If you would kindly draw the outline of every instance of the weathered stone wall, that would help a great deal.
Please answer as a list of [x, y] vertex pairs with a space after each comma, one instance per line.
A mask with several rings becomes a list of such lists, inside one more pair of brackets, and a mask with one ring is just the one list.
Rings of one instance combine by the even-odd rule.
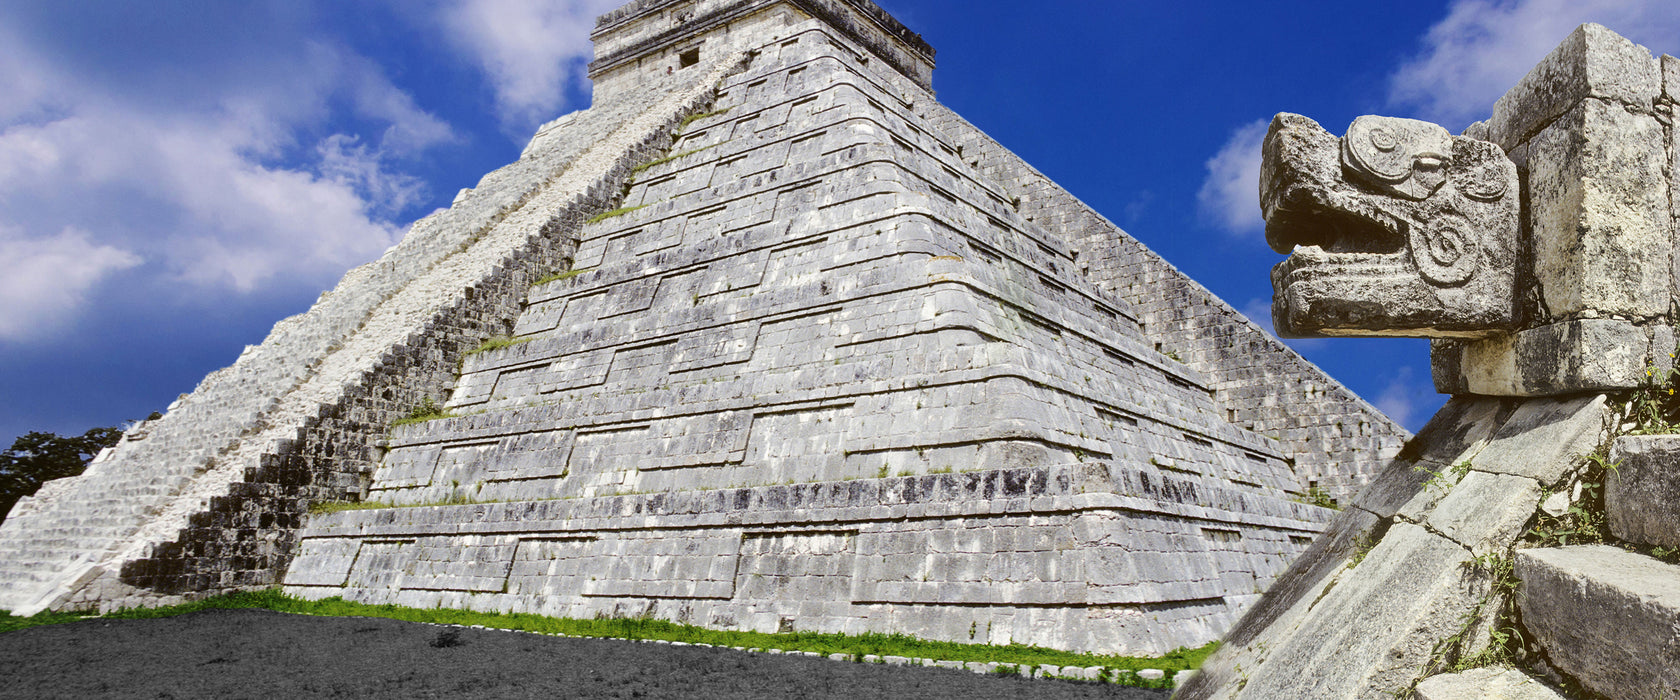
[[1409, 436], [1407, 431], [1152, 251], [944, 106], [930, 99], [916, 105], [923, 117], [951, 136], [963, 159], [1005, 191], [1022, 216], [1058, 236], [1076, 251], [1076, 264], [1082, 276], [1128, 303], [1139, 328], [1155, 342], [1155, 349], [1202, 373], [1216, 402], [1225, 409], [1227, 421], [1277, 441], [1306, 486], [1321, 488], [1345, 503], [1394, 455]]
[[1309, 537], [1319, 509], [1148, 467], [1092, 462], [1049, 467], [591, 498], [351, 511], [319, 519], [308, 530], [285, 590], [306, 597], [342, 596], [367, 603], [529, 612], [582, 618], [645, 615], [708, 626], [765, 631], [807, 630], [856, 633], [889, 630], [949, 641], [1035, 644], [1069, 649], [1160, 653], [1177, 646], [1197, 646], [1231, 623], [1233, 612], [1282, 569]]
[[1536, 396], [1595, 390], [1630, 389], [1645, 381], [1648, 367], [1671, 368], [1675, 342], [1672, 313], [1676, 305], [1674, 147], [1673, 106], [1680, 91], [1680, 59], [1661, 57], [1601, 26], [1583, 24], [1494, 105], [1492, 116], [1467, 128], [1464, 134], [1500, 145], [1519, 169], [1524, 207], [1520, 233], [1529, 250], [1519, 265], [1521, 321], [1516, 331], [1479, 341], [1434, 341], [1434, 372], [1437, 389], [1445, 393]]

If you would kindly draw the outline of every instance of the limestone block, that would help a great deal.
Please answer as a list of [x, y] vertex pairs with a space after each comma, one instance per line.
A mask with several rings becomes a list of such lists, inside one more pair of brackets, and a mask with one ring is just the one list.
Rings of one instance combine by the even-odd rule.
[[[1373, 698], [1409, 685], [1418, 669], [1427, 661], [1437, 640], [1457, 632], [1463, 616], [1487, 593], [1487, 583], [1468, 573], [1462, 565], [1470, 556], [1464, 547], [1409, 523], [1395, 524], [1358, 566], [1338, 576], [1336, 583], [1314, 604], [1312, 614], [1291, 625], [1277, 627], [1256, 639], [1249, 647], [1270, 646], [1241, 689], [1242, 698]], [[1206, 688], [1198, 678], [1191, 680], [1190, 688]], [[1186, 697], [1209, 697], [1188, 692]]]
[[1510, 668], [1487, 667], [1469, 670], [1460, 673], [1439, 675], [1423, 680], [1415, 690], [1415, 700], [1567, 700], [1566, 697], [1545, 683], [1529, 676], [1521, 671]]
[[1657, 64], [1646, 49], [1597, 24], [1589, 23], [1580, 26], [1496, 103], [1486, 129], [1492, 140], [1509, 151], [1537, 130], [1572, 108], [1584, 98], [1594, 97], [1613, 101], [1647, 105], [1663, 90]]
[[1570, 109], [1530, 140], [1524, 183], [1528, 223], [1532, 234], [1533, 272], [1540, 287], [1543, 303], [1554, 319], [1605, 316], [1645, 319], [1668, 312], [1673, 245], [1665, 169], [1668, 163], [1667, 140], [1663, 126], [1653, 115], [1631, 112], [1620, 103], [1588, 99]]
[[1540, 499], [1541, 491], [1539, 483], [1530, 478], [1471, 470], [1436, 506], [1428, 518], [1428, 524], [1437, 531], [1471, 550], [1476, 555], [1505, 551], [1524, 530]]
[[1610, 461], [1618, 467], [1607, 476], [1605, 503], [1611, 532], [1619, 539], [1639, 543], [1672, 547], [1680, 546], [1680, 436], [1668, 435], [1624, 436], [1613, 442]]
[[1552, 665], [1593, 691], [1614, 698], [1647, 698], [1680, 697], [1680, 567], [1603, 544], [1559, 548], [1519, 550], [1514, 570], [1523, 583], [1517, 600], [1524, 625], [1541, 645]]
[[1664, 96], [1670, 100], [1680, 101], [1680, 58], [1665, 54], [1659, 58], [1661, 67]]
[[[1674, 105], [1680, 101], [1680, 59], [1670, 55], [1663, 55], [1661, 59], [1664, 87], [1664, 101], [1657, 106], [1660, 117], [1667, 120], [1669, 139], [1668, 150], [1671, 158], [1669, 171], [1671, 179], [1680, 171], [1680, 131], [1673, 128]], [[1680, 187], [1674, 187], [1671, 180], [1670, 195], [1671, 216], [1680, 214]], [[1677, 287], [1680, 287], [1680, 259], [1676, 259], [1673, 274]], [[1675, 295], [1680, 298], [1680, 289], [1675, 289]]]
[[[1506, 410], [1505, 402], [1495, 399], [1476, 397], [1454, 397], [1430, 421], [1366, 487], [1352, 502], [1359, 507], [1385, 518], [1403, 510], [1420, 513], [1444, 494], [1426, 489], [1431, 471], [1440, 472], [1453, 465], [1472, 459], [1487, 443], [1500, 423], [1501, 413]], [[1417, 469], [1418, 464], [1424, 464], [1426, 469]]]
[[1608, 415], [1605, 395], [1598, 394], [1562, 399], [1536, 399], [1523, 402], [1502, 425], [1487, 445], [1472, 461], [1475, 470], [1528, 477], [1546, 485], [1556, 482], [1603, 441]]
[[1432, 367], [1437, 390], [1443, 393], [1494, 396], [1545, 396], [1584, 392], [1635, 388], [1645, 380], [1647, 368], [1656, 355], [1665, 358], [1668, 350], [1656, 351], [1646, 329], [1620, 319], [1575, 319], [1473, 341], [1438, 341], [1432, 344]]

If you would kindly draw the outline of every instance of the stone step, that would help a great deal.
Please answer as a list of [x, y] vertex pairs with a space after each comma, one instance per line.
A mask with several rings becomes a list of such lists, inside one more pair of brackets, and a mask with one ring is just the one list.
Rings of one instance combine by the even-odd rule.
[[1548, 659], [1557, 669], [1604, 696], [1628, 700], [1680, 697], [1680, 638], [1680, 568], [1640, 554], [1605, 545], [1588, 545], [1571, 547], [1519, 550], [1514, 568], [1522, 583], [1518, 601], [1524, 625], [1544, 648]]
[[1605, 503], [1611, 533], [1621, 540], [1651, 545], [1680, 546], [1680, 435], [1621, 436], [1614, 442], [1610, 460], [1618, 467], [1606, 477]]
[[1567, 696], [1562, 694], [1548, 684], [1532, 677], [1517, 669], [1488, 667], [1468, 670], [1460, 673], [1439, 675], [1426, 679], [1415, 688], [1415, 700], [1567, 700]]

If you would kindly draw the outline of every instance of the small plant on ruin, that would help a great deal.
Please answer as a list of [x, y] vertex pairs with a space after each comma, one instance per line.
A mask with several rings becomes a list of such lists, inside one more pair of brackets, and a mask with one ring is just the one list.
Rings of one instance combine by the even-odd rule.
[[725, 108], [698, 114], [690, 115], [681, 121], [674, 131], [681, 134], [692, 123], [699, 120], [715, 116], [719, 116], [729, 112], [731, 108], [726, 108]]
[[1559, 547], [1574, 544], [1603, 543], [1612, 539], [1605, 512], [1604, 487], [1608, 475], [1616, 470], [1616, 465], [1607, 459], [1606, 448], [1602, 447], [1586, 458], [1586, 465], [1577, 478], [1580, 491], [1579, 495], [1564, 513], [1555, 516], [1542, 510], [1537, 511], [1533, 525], [1524, 535], [1524, 541], [1533, 546], [1546, 547]]
[[529, 337], [525, 338], [515, 338], [505, 335], [496, 335], [485, 340], [480, 345], [466, 353], [469, 355], [492, 351], [514, 346], [529, 342], [533, 339]]
[[431, 397], [427, 396], [423, 398], [422, 402], [411, 409], [407, 416], [396, 420], [392, 422], [392, 427], [396, 427], [454, 416], [435, 404]]
[[721, 144], [710, 145], [673, 154], [635, 166], [632, 170], [632, 175], [638, 174], [653, 167], [699, 153]]
[[1294, 499], [1299, 502], [1333, 510], [1340, 510], [1341, 508], [1337, 499], [1332, 496], [1329, 491], [1320, 487], [1314, 486], [1308, 488], [1304, 494]]
[[1370, 552], [1379, 543], [1379, 538], [1374, 537], [1368, 533], [1358, 536], [1353, 542], [1354, 550], [1345, 568], [1352, 569], [1357, 567]]
[[[1524, 641], [1521, 632], [1514, 622], [1516, 596], [1521, 584], [1514, 572], [1514, 560], [1507, 554], [1486, 553], [1460, 564], [1469, 575], [1488, 581], [1488, 591], [1473, 607], [1461, 614], [1458, 631], [1436, 642], [1421, 674], [1395, 697], [1409, 697], [1417, 682], [1424, 678], [1442, 673], [1456, 673], [1476, 668], [1511, 663], [1516, 657]], [[1478, 644], [1477, 627], [1485, 618], [1491, 622], [1486, 632], [1487, 643], [1474, 653], [1467, 651]], [[1488, 616], [1489, 606], [1496, 606]]]
[[[1648, 367], [1646, 371], [1647, 382], [1644, 386], [1634, 391], [1628, 399], [1628, 418], [1635, 425], [1628, 434], [1664, 434], [1680, 432], [1680, 386], [1680, 370]], [[1671, 362], [1675, 354], [1670, 354]]]
[[612, 218], [633, 212], [648, 206], [647, 204], [616, 208], [596, 215], [585, 221], [586, 224], [594, 224]]
[[308, 510], [311, 515], [320, 515], [344, 511], [382, 509], [393, 507], [392, 504], [374, 501], [323, 501], [311, 503]]
[[537, 286], [556, 281], [569, 279], [593, 270], [595, 268], [579, 268], [553, 274], [542, 277], [534, 282], [532, 286]]
[[1423, 484], [1426, 490], [1439, 495], [1444, 495], [1451, 491], [1452, 487], [1464, 478], [1469, 472], [1471, 464], [1468, 460], [1453, 465], [1449, 468], [1438, 471], [1429, 468], [1426, 463], [1421, 462], [1413, 466], [1414, 471], [1427, 475]]

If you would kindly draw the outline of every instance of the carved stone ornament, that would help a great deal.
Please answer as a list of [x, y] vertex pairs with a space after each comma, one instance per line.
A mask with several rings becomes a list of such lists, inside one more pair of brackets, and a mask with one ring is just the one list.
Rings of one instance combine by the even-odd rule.
[[1519, 199], [1516, 167], [1495, 144], [1449, 133], [1440, 126], [1423, 121], [1370, 115], [1357, 118], [1340, 140], [1307, 117], [1286, 113], [1275, 116], [1264, 144], [1260, 194], [1268, 244], [1276, 251], [1292, 255], [1273, 269], [1275, 329], [1281, 337], [1353, 336], [1484, 337], [1515, 326]]

